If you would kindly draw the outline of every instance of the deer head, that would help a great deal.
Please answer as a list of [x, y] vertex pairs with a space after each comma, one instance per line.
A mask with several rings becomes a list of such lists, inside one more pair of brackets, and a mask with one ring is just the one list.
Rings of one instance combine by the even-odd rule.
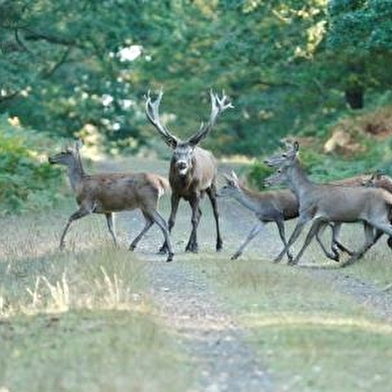
[[223, 174], [226, 183], [222, 186], [217, 195], [220, 197], [231, 197], [240, 192], [240, 187], [239, 180], [235, 172], [233, 171], [232, 170], [231, 175], [225, 174]]
[[372, 173], [372, 174], [369, 178], [362, 181], [361, 185], [367, 187], [376, 187], [378, 182], [381, 180], [384, 174], [381, 170], [376, 170], [376, 171]]
[[221, 98], [212, 91], [210, 91], [211, 105], [211, 112], [210, 117], [207, 123], [201, 123], [199, 130], [195, 134], [184, 141], [181, 140], [172, 134], [160, 120], [159, 111], [159, 106], [164, 92], [161, 90], [154, 101], [152, 101], [149, 91], [147, 95], [145, 106], [146, 115], [151, 124], [155, 127], [169, 147], [173, 150], [172, 163], [179, 176], [183, 177], [187, 175], [192, 166], [193, 157], [195, 148], [208, 134], [214, 125], [219, 114], [228, 108], [232, 108], [233, 107], [227, 96], [223, 92]]
[[285, 143], [286, 145], [286, 149], [283, 153], [275, 155], [266, 159], [264, 162], [266, 164], [270, 167], [272, 167], [276, 168], [291, 164], [297, 156], [297, 155], [299, 148], [299, 143], [296, 141], [292, 143]]
[[286, 182], [287, 180], [287, 172], [286, 168], [280, 168], [276, 170], [277, 171], [264, 179], [264, 185], [267, 187], [273, 186], [280, 185]]
[[81, 160], [79, 150], [82, 147], [83, 143], [80, 139], [74, 143], [74, 146], [69, 146], [63, 149], [60, 153], [50, 156], [49, 156], [48, 160], [50, 164], [57, 164], [69, 167], [73, 167], [78, 165], [82, 168]]

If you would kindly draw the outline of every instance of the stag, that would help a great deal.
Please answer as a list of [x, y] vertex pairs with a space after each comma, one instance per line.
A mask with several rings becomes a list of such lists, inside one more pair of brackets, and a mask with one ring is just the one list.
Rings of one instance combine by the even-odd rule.
[[89, 175], [85, 173], [79, 151], [80, 143], [75, 143], [74, 147], [70, 147], [57, 154], [50, 156], [48, 160], [52, 164], [59, 164], [67, 167], [69, 180], [76, 197], [79, 209], [71, 215], [62, 233], [60, 241], [60, 249], [64, 248], [66, 234], [72, 222], [93, 213], [104, 214], [106, 218], [109, 231], [116, 246], [117, 240], [112, 213], [127, 210], [140, 209], [145, 219], [145, 225], [140, 233], [130, 244], [129, 249], [134, 250], [140, 240], [155, 222], [158, 225], [164, 236], [168, 249], [167, 261], [172, 261], [173, 253], [166, 222], [158, 211], [158, 203], [161, 196], [170, 188], [166, 179], [156, 174], [144, 172], [136, 173], [110, 173]]
[[[265, 191], [261, 192], [249, 189], [242, 184], [233, 170], [231, 176], [224, 175], [226, 183], [218, 192], [218, 197], [230, 197], [236, 200], [242, 205], [254, 213], [259, 222], [255, 224], [244, 241], [236, 252], [231, 257], [232, 260], [236, 259], [242, 254], [244, 249], [253, 238], [270, 222], [275, 222], [278, 228], [279, 234], [284, 246], [287, 244], [285, 234], [285, 230], [284, 221], [293, 219], [298, 217], [299, 213], [299, 204], [296, 196], [289, 190], [285, 190]], [[338, 229], [338, 225], [332, 226], [333, 234], [333, 238], [331, 246], [332, 253], [328, 251], [317, 234], [316, 238], [326, 256], [336, 261], [339, 260], [338, 248], [349, 252], [346, 248], [337, 241]], [[287, 255], [289, 260], [294, 259], [288, 248]]]
[[[169, 172], [169, 181], [172, 189], [171, 202], [171, 213], [168, 221], [169, 233], [173, 229], [179, 204], [181, 198], [189, 202], [192, 212], [192, 231], [185, 250], [198, 253], [197, 230], [201, 214], [199, 205], [202, 197], [207, 194], [211, 203], [215, 220], [217, 237], [216, 246], [217, 251], [222, 250], [222, 241], [220, 232], [218, 208], [216, 198], [216, 185], [217, 165], [214, 157], [211, 152], [197, 146], [209, 133], [214, 125], [219, 114], [225, 110], [233, 107], [227, 96], [223, 93], [221, 98], [211, 91], [210, 95], [211, 101], [211, 114], [207, 123], [202, 123], [197, 133], [183, 141], [173, 135], [161, 121], [159, 114], [159, 106], [164, 92], [160, 91], [155, 101], [152, 100], [149, 91], [146, 98], [145, 109], [148, 119], [162, 137], [165, 142], [173, 151]], [[161, 251], [166, 251], [167, 243], [162, 246]]]
[[[286, 182], [299, 199], [299, 218], [296, 226], [286, 246], [287, 249], [296, 241], [308, 221], [312, 223], [303, 246], [295, 258], [289, 264], [297, 264], [303, 253], [319, 230], [328, 223], [332, 222], [345, 223], [364, 222], [365, 232], [365, 242], [361, 249], [350, 257], [342, 266], [350, 265], [360, 258], [377, 240], [383, 233], [392, 236], [392, 226], [389, 220], [392, 204], [392, 195], [384, 189], [378, 188], [357, 187], [327, 184], [317, 184], [311, 181], [305, 173], [300, 164], [297, 155], [300, 146], [296, 141], [280, 158], [280, 168], [276, 174], [270, 177], [269, 182]], [[288, 252], [285, 248], [278, 257], [277, 262]], [[377, 235], [372, 234], [374, 228]]]

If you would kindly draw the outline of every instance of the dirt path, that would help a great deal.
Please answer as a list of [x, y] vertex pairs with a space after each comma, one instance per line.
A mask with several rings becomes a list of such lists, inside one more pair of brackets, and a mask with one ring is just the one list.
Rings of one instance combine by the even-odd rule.
[[[200, 255], [196, 256], [183, 252], [190, 230], [188, 206], [182, 202], [172, 236], [176, 250], [175, 260], [168, 264], [164, 262], [164, 258], [160, 255], [153, 255], [150, 241], [146, 241], [144, 247], [148, 248], [143, 257], [149, 262], [149, 269], [151, 293], [160, 310], [161, 316], [167, 326], [176, 333], [186, 349], [188, 355], [195, 364], [195, 368], [200, 369], [196, 385], [190, 387], [189, 392], [231, 392], [246, 391], [253, 392], [273, 391], [273, 382], [262, 361], [246, 343], [243, 331], [223, 302], [221, 302], [202, 270], [195, 268], [192, 258], [201, 256], [204, 249], [210, 253], [214, 246], [214, 226], [212, 218], [209, 214], [210, 207], [204, 199], [202, 206], [204, 216], [199, 228], [199, 244], [201, 248]], [[226, 225], [232, 226], [234, 222], [231, 220], [224, 222], [222, 218], [223, 231], [228, 232]], [[221, 207], [222, 215], [226, 215], [226, 209], [232, 206], [228, 204]], [[157, 233], [150, 233], [151, 238]], [[248, 219], [253, 220], [251, 214]]]
[[162, 316], [168, 326], [176, 332], [186, 348], [187, 352], [201, 371], [197, 384], [189, 391], [205, 391], [209, 392], [232, 391], [272, 391], [271, 379], [266, 373], [260, 360], [244, 341], [243, 333], [224, 306], [218, 302], [217, 297], [202, 275], [193, 269], [185, 262], [177, 261], [163, 267], [160, 263], [152, 263], [151, 274], [152, 295], [160, 307]]

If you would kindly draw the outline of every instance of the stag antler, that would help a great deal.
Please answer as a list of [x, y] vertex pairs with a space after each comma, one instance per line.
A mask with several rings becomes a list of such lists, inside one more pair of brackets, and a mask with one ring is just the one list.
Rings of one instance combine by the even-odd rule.
[[222, 91], [222, 95], [221, 99], [217, 94], [215, 94], [211, 88], [210, 92], [211, 104], [211, 112], [209, 121], [205, 124], [202, 122], [198, 131], [195, 135], [188, 139], [188, 143], [195, 145], [199, 143], [202, 139], [206, 137], [214, 125], [217, 118], [220, 113], [229, 108], [234, 108], [234, 107], [225, 94], [224, 90]]
[[150, 95], [150, 91], [148, 91], [146, 98], [145, 108], [146, 114], [148, 119], [151, 123], [158, 131], [161, 135], [166, 143], [172, 148], [175, 148], [178, 142], [178, 139], [168, 131], [168, 130], [161, 122], [159, 116], [159, 107], [161, 99], [163, 95], [163, 91], [161, 89], [155, 101], [153, 102]]

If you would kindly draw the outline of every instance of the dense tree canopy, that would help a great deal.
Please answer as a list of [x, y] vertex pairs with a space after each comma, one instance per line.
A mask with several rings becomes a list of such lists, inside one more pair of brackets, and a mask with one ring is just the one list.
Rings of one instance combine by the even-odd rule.
[[173, 132], [183, 137], [195, 131], [209, 112], [208, 92], [210, 88], [225, 89], [234, 101], [235, 109], [223, 115], [206, 144], [218, 153], [255, 155], [273, 149], [281, 137], [289, 133], [317, 134], [331, 120], [347, 109], [375, 104], [381, 99], [388, 100], [392, 79], [389, 69], [392, 51], [392, 5], [390, 0], [305, 0], [167, 0], [163, 1], [129, 0], [78, 1], [62, 0], [0, 0], [0, 110], [19, 117], [22, 123], [57, 136], [72, 137], [77, 133], [99, 139], [106, 146], [117, 145], [137, 150], [141, 145], [160, 146], [159, 138], [144, 117], [143, 97], [147, 90], [165, 89], [161, 108]]

